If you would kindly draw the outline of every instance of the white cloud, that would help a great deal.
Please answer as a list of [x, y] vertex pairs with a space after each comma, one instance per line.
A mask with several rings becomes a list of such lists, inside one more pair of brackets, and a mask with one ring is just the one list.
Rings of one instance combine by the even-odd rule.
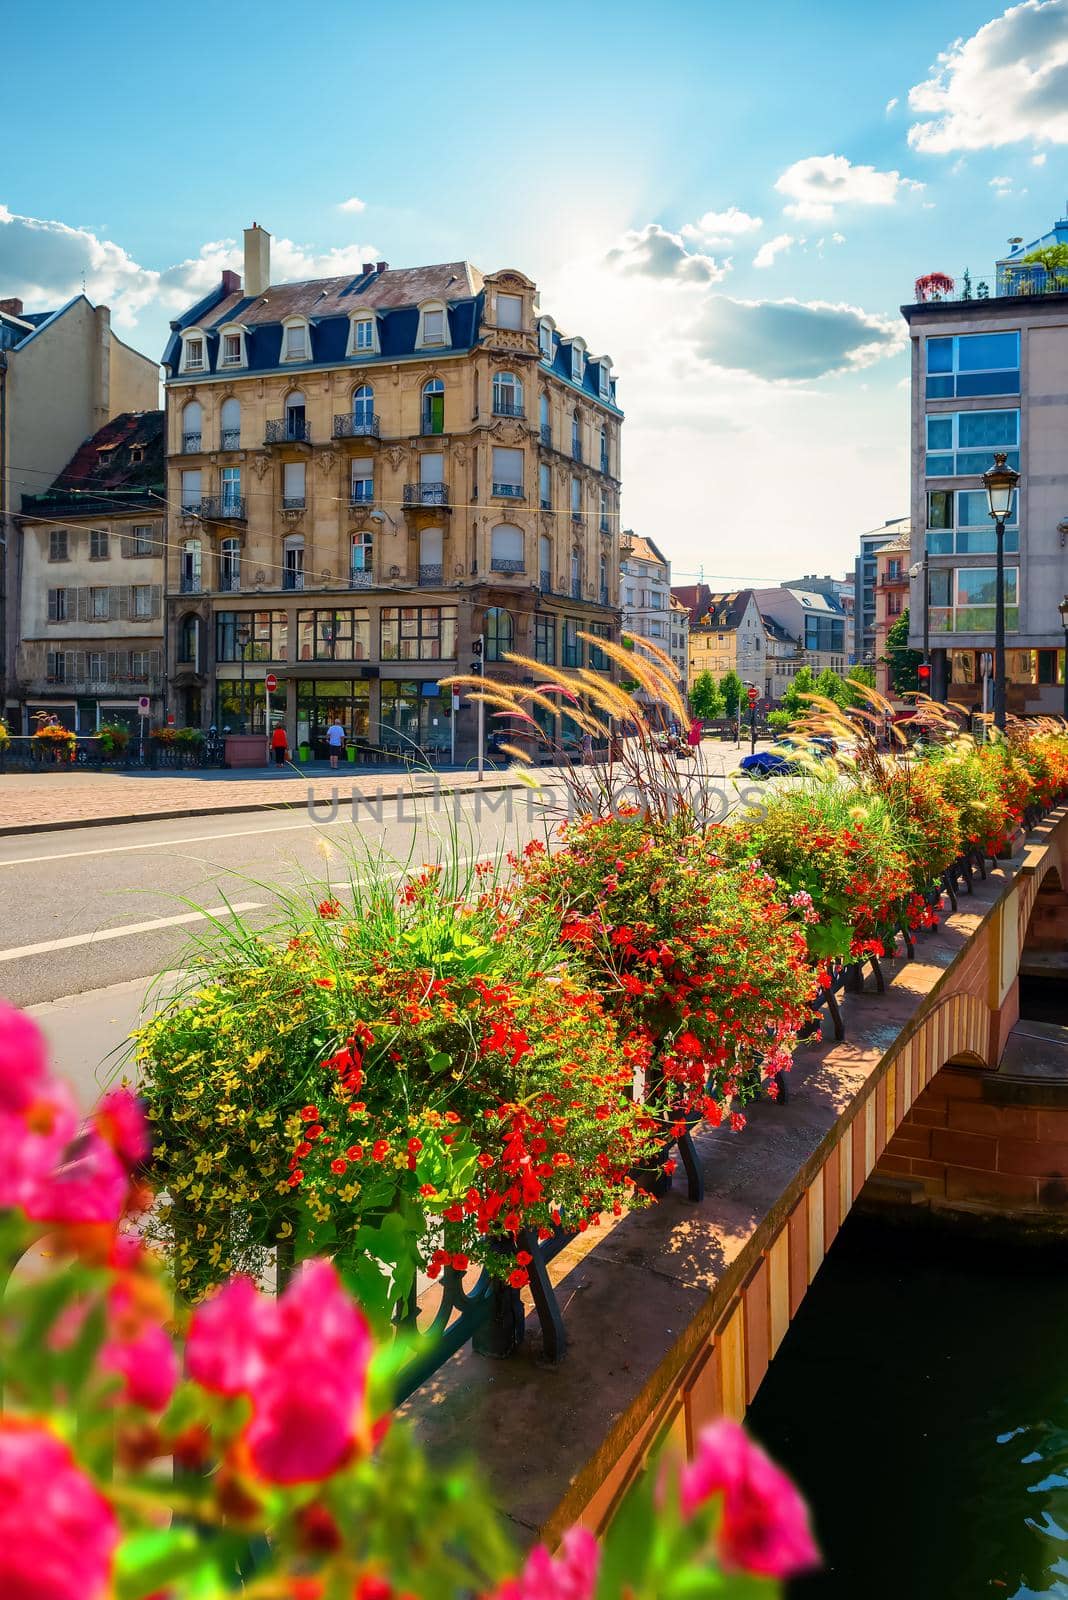
[[926, 153], [1000, 147], [1028, 139], [1040, 143], [1068, 143], [1068, 0], [1025, 0], [986, 24], [966, 40], [958, 39], [939, 56], [929, 78], [909, 91], [909, 106], [922, 118], [909, 129], [909, 144]]
[[783, 233], [765, 242], [759, 249], [753, 259], [753, 266], [760, 269], [769, 268], [774, 264], [776, 256], [789, 251], [796, 241], [794, 235]]
[[743, 235], [757, 231], [763, 226], [762, 218], [751, 215], [733, 205], [723, 212], [708, 211], [694, 223], [684, 224], [680, 231], [682, 238], [710, 247], [729, 245]]
[[608, 252], [606, 260], [624, 274], [644, 276], [687, 284], [708, 285], [722, 280], [730, 270], [730, 261], [720, 261], [707, 254], [688, 250], [680, 235], [666, 230], [658, 224], [651, 223], [638, 230], [632, 230], [625, 234], [619, 245]]
[[776, 179], [775, 187], [788, 201], [784, 208], [786, 214], [801, 219], [828, 220], [834, 217], [836, 207], [844, 205], [893, 205], [901, 193], [921, 190], [923, 185], [900, 175], [896, 170], [883, 172], [866, 165], [853, 165], [845, 156], [833, 155], [808, 157], [794, 163]]
[[[92, 301], [110, 306], [116, 326], [127, 331], [147, 322], [162, 348], [160, 332], [169, 316], [188, 307], [216, 285], [223, 269], [243, 271], [243, 246], [231, 238], [206, 242], [195, 255], [161, 270], [137, 263], [123, 247], [84, 228], [15, 214], [0, 203], [0, 279], [6, 292], [21, 297], [30, 309], [55, 308], [83, 289]], [[318, 251], [283, 237], [272, 240], [272, 279], [290, 281], [355, 272], [366, 261], [377, 258], [376, 246], [355, 244]]]
[[802, 302], [795, 299], [746, 301], [712, 293], [693, 332], [697, 355], [718, 367], [746, 372], [766, 381], [798, 383], [860, 369], [900, 350], [906, 342], [906, 331], [898, 319], [871, 314], [855, 306], [818, 301]]
[[344, 212], [353, 213], [358, 213], [363, 212], [366, 208], [366, 202], [357, 197], [353, 196], [339, 203], [338, 209]]
[[845, 244], [846, 240], [845, 235], [836, 231], [831, 234], [832, 242], [837, 245]]
[[1045, 152], [1041, 152], [1031, 156], [1031, 161], [1034, 166], [1039, 167], [1044, 166], [1047, 160], [1047, 156]]
[[899, 103], [899, 99], [895, 96], [888, 100], [885, 107], [885, 113], [888, 115], [892, 113]]
[[1011, 178], [1007, 176], [995, 176], [989, 180], [989, 186], [995, 190], [1004, 191], [1011, 190], [1012, 182]]

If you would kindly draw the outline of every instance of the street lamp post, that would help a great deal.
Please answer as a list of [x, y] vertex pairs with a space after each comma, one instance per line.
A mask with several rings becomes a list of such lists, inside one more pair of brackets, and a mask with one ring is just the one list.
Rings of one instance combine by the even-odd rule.
[[997, 452], [994, 459], [994, 466], [983, 475], [982, 481], [987, 494], [990, 516], [996, 523], [996, 577], [994, 675], [994, 724], [1001, 731], [1005, 730], [1006, 719], [1005, 607], [1004, 602], [1004, 535], [1005, 523], [1011, 511], [1013, 497], [1019, 480], [1019, 473], [1008, 466], [1006, 452]]
[[[930, 668], [930, 582], [929, 553], [925, 545], [922, 563], [917, 563], [912, 566], [909, 573], [910, 578], [915, 579], [922, 575], [923, 587], [922, 632], [922, 653], [924, 666]], [[930, 672], [926, 674], [928, 686], [930, 682]]]
[[1065, 632], [1065, 653], [1063, 690], [1064, 694], [1063, 715], [1068, 721], [1068, 594], [1059, 605], [1059, 612], [1063, 628]]
[[246, 655], [248, 646], [251, 640], [251, 629], [246, 625], [240, 625], [236, 631], [236, 639], [240, 649], [240, 731], [243, 735], [247, 731], [246, 716]]

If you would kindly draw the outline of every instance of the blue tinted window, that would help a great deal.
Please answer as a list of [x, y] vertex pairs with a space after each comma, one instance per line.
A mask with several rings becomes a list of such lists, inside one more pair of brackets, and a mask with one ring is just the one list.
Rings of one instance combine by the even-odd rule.
[[927, 535], [927, 549], [930, 554], [941, 555], [953, 553], [953, 534], [951, 530], [939, 530], [937, 531], [929, 531]]
[[[984, 489], [973, 491], [958, 491], [957, 500], [957, 521], [959, 527], [986, 527], [991, 525], [988, 498]], [[1008, 522], [1015, 523], [1017, 515], [1017, 496], [1014, 494]]]
[[953, 447], [953, 416], [927, 418], [927, 443], [928, 449], [937, 450], [947, 450]]
[[998, 447], [1015, 445], [1018, 441], [1019, 413], [1015, 411], [992, 411], [988, 412], [969, 412], [958, 414], [958, 444], [961, 449], [983, 446]]
[[928, 339], [926, 346], [928, 372], [950, 373], [953, 369], [953, 339], [949, 337]]
[[975, 372], [985, 370], [1011, 370], [1019, 367], [1019, 333], [1008, 333], [964, 335], [957, 338], [957, 371], [962, 372]]

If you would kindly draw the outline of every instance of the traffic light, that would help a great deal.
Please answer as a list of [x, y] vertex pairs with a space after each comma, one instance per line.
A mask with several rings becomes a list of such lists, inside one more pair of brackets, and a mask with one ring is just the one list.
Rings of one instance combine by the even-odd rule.
[[472, 641], [472, 651], [476, 659], [471, 663], [471, 675], [482, 675], [484, 671], [484, 641], [481, 634]]
[[931, 666], [927, 663], [921, 663], [917, 669], [917, 674], [920, 687], [925, 693], [929, 689], [931, 678]]

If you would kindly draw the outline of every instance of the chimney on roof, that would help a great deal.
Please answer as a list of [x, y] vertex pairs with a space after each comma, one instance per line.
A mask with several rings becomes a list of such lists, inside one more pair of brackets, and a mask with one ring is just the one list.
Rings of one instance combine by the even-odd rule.
[[270, 234], [253, 221], [252, 226], [244, 230], [244, 279], [245, 293], [253, 298], [262, 295], [270, 284]]
[[361, 270], [362, 275], [367, 276], [374, 274], [376, 268], [375, 263], [372, 261], [362, 263]]
[[0, 312], [5, 312], [20, 318], [23, 313], [23, 301], [17, 297], [11, 297], [0, 300]]
[[224, 295], [241, 292], [241, 277], [231, 269], [223, 269], [221, 276], [221, 287]]
[[384, 273], [388, 268], [389, 264], [385, 261], [378, 261], [376, 265], [376, 269], [378, 273]]

